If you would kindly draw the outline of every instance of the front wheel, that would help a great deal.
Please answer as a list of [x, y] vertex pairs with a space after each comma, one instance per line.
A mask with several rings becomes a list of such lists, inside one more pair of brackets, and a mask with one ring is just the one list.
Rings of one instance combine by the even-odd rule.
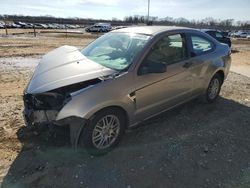
[[96, 114], [84, 128], [80, 138], [80, 144], [85, 146], [86, 149], [90, 154], [95, 155], [101, 155], [106, 153], [110, 151], [114, 146], [118, 144], [125, 130], [125, 125], [126, 123], [124, 114], [119, 109], [111, 108], [110, 109], [106, 109], [101, 111]]
[[211, 80], [205, 94], [205, 101], [209, 103], [211, 103], [215, 101], [219, 95], [223, 81], [221, 77], [219, 76], [221, 75], [216, 74]]

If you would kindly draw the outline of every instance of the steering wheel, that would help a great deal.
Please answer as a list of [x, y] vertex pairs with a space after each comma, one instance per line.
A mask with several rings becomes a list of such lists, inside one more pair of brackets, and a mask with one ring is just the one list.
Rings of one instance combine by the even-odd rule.
[[125, 49], [123, 46], [121, 41], [113, 39], [114, 40], [110, 40], [109, 43], [109, 44], [112, 48], [116, 48], [114, 49], [119, 50], [124, 51]]

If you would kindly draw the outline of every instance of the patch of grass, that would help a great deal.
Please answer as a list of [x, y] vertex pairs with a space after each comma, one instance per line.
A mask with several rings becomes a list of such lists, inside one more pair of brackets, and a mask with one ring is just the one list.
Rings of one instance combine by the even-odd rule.
[[58, 38], [74, 38], [89, 39], [95, 39], [101, 36], [102, 35], [97, 34], [99, 35], [95, 34], [97, 35], [93, 34], [92, 35], [86, 34], [73, 34], [69, 33], [71, 34], [67, 33], [67, 34], [65, 33], [63, 34], [58, 34], [53, 37]]

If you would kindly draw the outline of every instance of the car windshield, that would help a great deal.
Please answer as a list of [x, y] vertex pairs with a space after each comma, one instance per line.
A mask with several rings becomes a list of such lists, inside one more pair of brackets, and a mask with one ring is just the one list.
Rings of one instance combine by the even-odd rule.
[[87, 57], [89, 59], [108, 68], [120, 71], [125, 69], [129, 67], [133, 60], [136, 56], [142, 49], [145, 45], [148, 40], [149, 40], [150, 36], [140, 34], [122, 33], [108, 33], [99, 38], [85, 48], [81, 51], [83, 55]]

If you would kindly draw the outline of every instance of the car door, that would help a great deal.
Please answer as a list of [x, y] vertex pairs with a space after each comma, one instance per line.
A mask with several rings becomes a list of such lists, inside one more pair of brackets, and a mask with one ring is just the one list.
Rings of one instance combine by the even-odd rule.
[[[177, 34], [163, 36], [160, 40], [155, 43], [141, 64], [135, 77], [136, 90], [134, 94], [136, 98], [136, 110], [135, 114], [138, 120], [145, 119], [151, 116], [175, 105], [182, 102], [190, 97], [192, 93], [193, 86], [193, 82], [191, 74], [189, 70], [190, 66], [187, 50], [186, 39], [184, 34], [177, 33]], [[166, 68], [166, 71], [161, 73], [148, 73], [143, 71], [148, 62], [152, 63], [156, 65], [158, 63], [165, 64]]]
[[203, 92], [205, 85], [203, 84], [207, 83], [208, 73], [215, 55], [213, 55], [215, 47], [215, 45], [211, 40], [206, 37], [205, 36], [194, 33], [190, 33], [187, 35], [188, 45], [190, 50], [191, 56], [191, 57], [189, 61], [192, 65], [189, 70], [192, 76], [194, 85], [193, 91], [193, 95], [197, 95]]

